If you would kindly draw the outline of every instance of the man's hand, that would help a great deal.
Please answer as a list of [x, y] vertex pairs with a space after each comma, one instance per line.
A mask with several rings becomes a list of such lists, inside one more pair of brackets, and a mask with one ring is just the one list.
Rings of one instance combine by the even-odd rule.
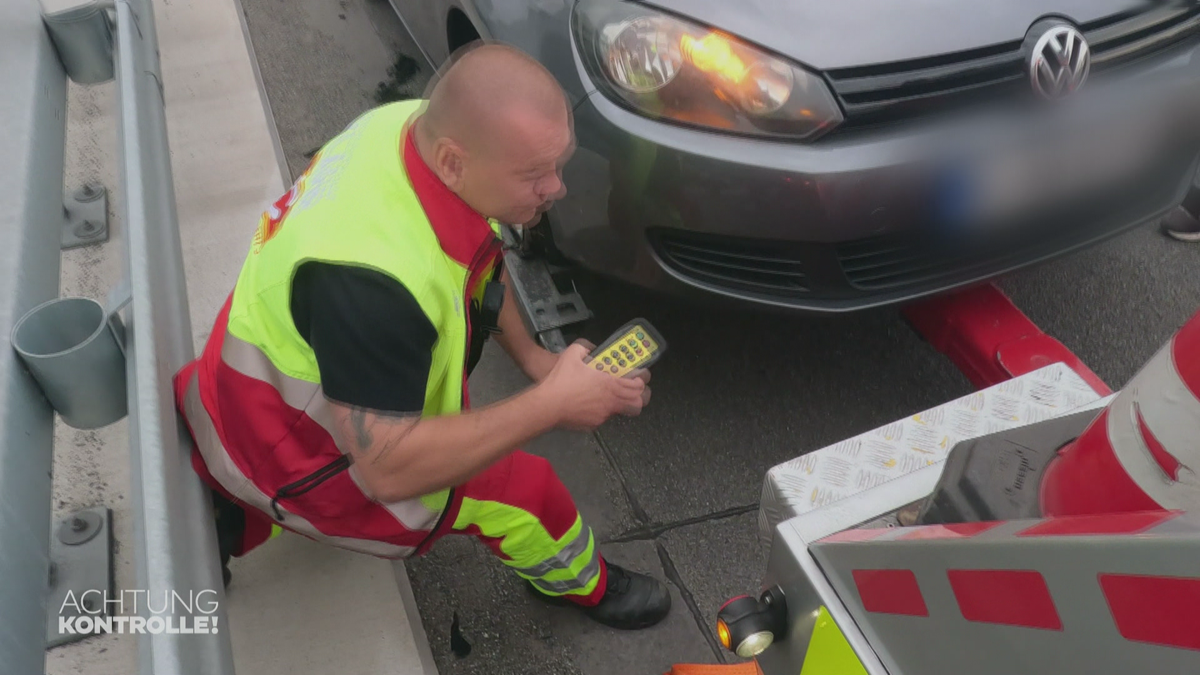
[[597, 370], [585, 360], [593, 348], [582, 342], [576, 342], [559, 355], [554, 366], [538, 388], [552, 407], [559, 426], [574, 430], [589, 431], [598, 427], [614, 415], [638, 415], [649, 400], [649, 373], [645, 371], [632, 378], [618, 379], [605, 372]]

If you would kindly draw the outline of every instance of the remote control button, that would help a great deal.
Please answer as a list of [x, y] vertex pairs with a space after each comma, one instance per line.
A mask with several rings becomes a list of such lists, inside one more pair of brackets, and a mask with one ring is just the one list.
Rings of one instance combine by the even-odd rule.
[[629, 351], [629, 347], [623, 344], [622, 344], [620, 348], [622, 352], [626, 352], [627, 353]]
[[637, 343], [636, 339], [630, 338], [627, 343], [631, 346], [635, 346]]
[[644, 340], [645, 336], [643, 332], [637, 332], [635, 337], [639, 340]]
[[619, 369], [618, 368], [617, 366], [612, 366], [611, 368], [611, 372], [613, 373], [617, 373]]
[[644, 340], [643, 343], [644, 346], [648, 349], [650, 348], [650, 344], [648, 340]]
[[644, 350], [642, 348], [638, 347], [635, 351], [638, 356], [640, 356], [644, 354]]
[[611, 358], [606, 356], [605, 358], [604, 356], [604, 363], [607, 365], [611, 365], [612, 361]]
[[597, 364], [596, 367], [597, 370], [603, 371], [604, 369], [604, 365], [602, 364]]
[[625, 367], [626, 365], [626, 361], [622, 360], [621, 360], [617, 362], [620, 367]]
[[620, 358], [620, 354], [615, 350], [614, 349], [611, 353], [611, 357], [614, 358]]

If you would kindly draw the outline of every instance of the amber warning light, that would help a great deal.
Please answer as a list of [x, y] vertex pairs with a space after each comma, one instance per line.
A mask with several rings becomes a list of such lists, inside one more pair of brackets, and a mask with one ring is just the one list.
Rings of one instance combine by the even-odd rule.
[[726, 602], [718, 612], [717, 631], [718, 639], [723, 647], [743, 658], [753, 658], [765, 651], [779, 637], [785, 635], [787, 619], [786, 605], [782, 591], [776, 586], [768, 589], [757, 599], [747, 595], [736, 597]]

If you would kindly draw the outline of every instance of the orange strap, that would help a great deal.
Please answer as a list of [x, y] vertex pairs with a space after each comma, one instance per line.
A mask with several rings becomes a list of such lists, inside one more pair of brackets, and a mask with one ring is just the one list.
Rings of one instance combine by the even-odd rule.
[[670, 671], [663, 675], [761, 675], [761, 671], [757, 667], [756, 663], [752, 661], [738, 664], [724, 665], [694, 664], [675, 664]]

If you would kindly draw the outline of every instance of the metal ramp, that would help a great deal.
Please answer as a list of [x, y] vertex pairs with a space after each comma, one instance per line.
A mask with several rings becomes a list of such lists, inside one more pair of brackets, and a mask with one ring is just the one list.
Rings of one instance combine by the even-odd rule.
[[[1051, 452], [1080, 433], [1109, 398], [1032, 425], [1004, 430], [958, 443], [947, 459], [775, 523], [765, 588], [778, 588], [786, 599], [787, 629], [757, 660], [764, 675], [833, 675], [818, 660], [817, 640], [827, 638], [831, 620], [853, 653], [854, 672], [872, 675], [1006, 675], [1123, 674], [1141, 671], [1167, 675], [1186, 675], [1200, 670], [1200, 515], [1173, 510], [1049, 518], [1024, 517], [1025, 504], [1014, 501], [998, 519], [978, 520], [956, 500], [942, 501], [952, 483], [942, 472], [958, 474], [980, 449], [990, 456], [1015, 443], [1037, 456]], [[1026, 479], [1037, 485], [1036, 465]]]
[[1129, 673], [1141, 670], [1168, 675], [1200, 672], [1200, 524], [1200, 517], [1179, 512], [1142, 512], [1126, 514], [892, 528], [867, 541], [841, 541], [837, 535], [813, 543], [810, 551], [889, 674], [944, 673], [1056, 675], [1064, 673]]

